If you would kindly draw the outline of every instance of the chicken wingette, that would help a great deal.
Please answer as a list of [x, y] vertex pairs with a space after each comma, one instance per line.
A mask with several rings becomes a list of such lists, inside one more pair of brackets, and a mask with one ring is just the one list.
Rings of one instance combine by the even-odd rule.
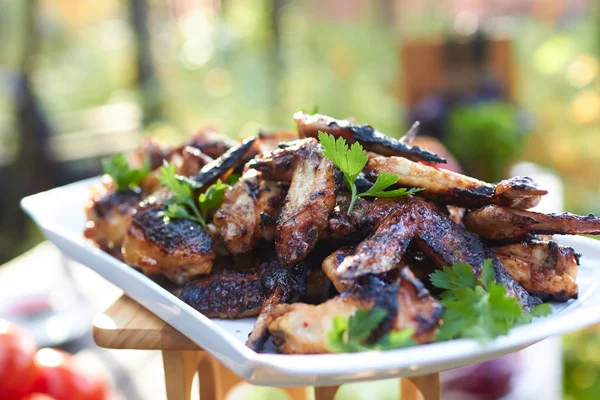
[[522, 209], [534, 207], [547, 192], [539, 188], [531, 178], [521, 177], [511, 178], [494, 185], [448, 170], [416, 162], [400, 157], [385, 157], [370, 152], [368, 164], [364, 167], [368, 177], [374, 178], [381, 173], [392, 173], [398, 176], [397, 184], [403, 187], [414, 187], [424, 189], [417, 194], [442, 204], [449, 204], [464, 207], [479, 207], [491, 204], [499, 204]]
[[399, 279], [392, 283], [382, 281], [376, 277], [370, 277], [361, 285], [319, 305], [309, 305], [300, 303], [279, 305], [272, 309], [268, 328], [278, 352], [288, 354], [313, 354], [330, 352], [327, 345], [328, 332], [332, 329], [332, 316], [350, 317], [359, 309], [383, 308], [388, 313], [377, 330], [380, 335], [409, 328], [414, 329], [413, 339], [420, 343], [424, 343], [432, 341], [442, 313], [442, 308], [438, 301], [433, 298], [421, 282], [417, 280], [408, 268], [402, 268]]
[[492, 248], [497, 258], [511, 276], [529, 292], [545, 300], [551, 299], [559, 301], [565, 301], [578, 297], [578, 286], [575, 280], [577, 276], [580, 255], [575, 252], [572, 248], [559, 245], [553, 241], [528, 240], [524, 242], [506, 245]]
[[591, 214], [582, 216], [569, 213], [555, 214], [546, 214], [498, 206], [489, 206], [466, 213], [463, 221], [468, 229], [487, 239], [504, 242], [514, 242], [522, 240], [529, 234], [600, 234], [600, 218]]

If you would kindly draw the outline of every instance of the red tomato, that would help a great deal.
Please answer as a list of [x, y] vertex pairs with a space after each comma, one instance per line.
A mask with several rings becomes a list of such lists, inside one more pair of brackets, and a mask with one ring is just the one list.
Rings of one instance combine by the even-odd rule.
[[78, 369], [71, 355], [63, 351], [52, 349], [42, 349], [37, 352], [34, 360], [38, 370], [38, 374], [33, 384], [31, 391], [49, 394], [57, 400], [105, 400], [109, 397], [106, 383], [102, 380], [83, 373]]
[[25, 330], [14, 324], [4, 320], [0, 320], [0, 399], [18, 399], [29, 393], [30, 388], [36, 375], [36, 371], [34, 361], [34, 356], [37, 350], [37, 346], [33, 337]]

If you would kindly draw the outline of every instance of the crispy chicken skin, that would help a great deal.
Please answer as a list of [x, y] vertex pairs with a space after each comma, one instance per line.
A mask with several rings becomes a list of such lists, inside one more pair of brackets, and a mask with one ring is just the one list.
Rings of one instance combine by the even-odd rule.
[[230, 253], [235, 254], [247, 252], [257, 245], [261, 239], [272, 239], [272, 228], [268, 222], [275, 219], [278, 215], [284, 198], [287, 184], [265, 181], [256, 170], [248, 170], [234, 186], [225, 193], [224, 200], [221, 206], [214, 216], [213, 221], [217, 234]]
[[345, 192], [341, 192], [337, 194], [335, 206], [328, 218], [328, 222], [325, 234], [328, 238], [350, 240], [363, 237], [371, 224], [371, 220], [368, 216], [368, 212], [370, 207], [370, 203], [362, 198], [358, 198], [355, 203], [354, 207], [350, 214], [347, 213], [351, 200], [351, 195]]
[[147, 274], [154, 274], [163, 273], [172, 280], [181, 284], [198, 275], [210, 273], [216, 255], [212, 248], [213, 240], [200, 224], [186, 219], [171, 219], [161, 216], [160, 212], [166, 209], [164, 203], [171, 193], [165, 189], [161, 189], [140, 203], [134, 214], [122, 247], [124, 261], [129, 265], [140, 268]]
[[253, 156], [259, 154], [276, 150], [278, 148], [283, 144], [287, 142], [293, 141], [298, 139], [298, 133], [291, 131], [277, 131], [272, 133], [262, 132], [258, 133], [258, 139], [252, 148]]
[[297, 140], [282, 144], [280, 147], [272, 151], [262, 153], [257, 156], [247, 164], [247, 168], [252, 168], [262, 172], [265, 178], [271, 180], [285, 182], [291, 182], [294, 175], [295, 168], [299, 160], [305, 158], [309, 153], [313, 152], [315, 147], [318, 143], [316, 139], [308, 138], [307, 139]]
[[271, 320], [270, 315], [274, 307], [280, 304], [298, 301], [301, 297], [306, 295], [307, 291], [309, 264], [305, 262], [283, 268], [274, 257], [261, 265], [261, 270], [264, 278], [262, 282], [262, 289], [265, 294], [266, 298], [260, 313], [257, 318], [253, 331], [249, 335], [246, 345], [256, 351], [261, 350], [269, 335], [267, 328]]
[[380, 274], [399, 266], [410, 243], [414, 240], [421, 249], [440, 267], [458, 262], [466, 262], [472, 266], [476, 275], [480, 275], [483, 262], [487, 259], [492, 259], [497, 281], [505, 285], [508, 293], [518, 298], [526, 311], [540, 303], [539, 299], [531, 295], [516, 282], [507, 273], [490, 250], [484, 247], [477, 235], [467, 231], [464, 227], [455, 223], [441, 211], [424, 200], [413, 197], [396, 200], [377, 199], [371, 213], [381, 214], [381, 209], [387, 210], [387, 214], [384, 218], [376, 217], [381, 220], [371, 235], [357, 246], [353, 255], [346, 256], [337, 269], [338, 279], [348, 280], [369, 274]]
[[338, 189], [341, 183], [341, 174], [331, 161], [322, 155], [321, 148], [314, 139], [309, 145], [304, 157], [296, 162], [293, 177], [276, 227], [275, 242], [279, 260], [282, 265], [297, 263], [306, 257], [323, 235], [328, 225], [328, 218], [335, 206]]
[[[306, 293], [308, 264], [303, 263], [287, 268], [281, 268], [273, 255], [263, 261], [257, 260], [252, 261], [247, 265], [236, 263], [233, 259], [228, 267], [210, 275], [200, 277], [188, 282], [175, 292], [180, 299], [206, 316], [227, 319], [233, 319], [244, 318], [258, 315], [267, 303], [274, 304], [297, 300]], [[264, 249], [269, 254], [272, 250]]]
[[193, 147], [198, 149], [203, 153], [213, 158], [218, 158], [231, 148], [236, 146], [239, 144], [235, 140], [225, 135], [218, 133], [213, 127], [207, 126], [200, 130], [182, 145], [181, 149], [187, 146]]
[[354, 285], [351, 280], [342, 280], [338, 273], [338, 269], [346, 257], [353, 255], [355, 252], [355, 245], [347, 245], [349, 246], [344, 246], [334, 252], [325, 259], [322, 264], [322, 268], [324, 272], [333, 284], [338, 292], [342, 293], [352, 288]]
[[180, 156], [182, 161], [176, 163], [177, 167], [176, 172], [178, 175], [187, 176], [192, 176], [196, 174], [200, 171], [202, 167], [214, 161], [213, 158], [203, 153], [200, 149], [191, 146], [187, 146], [183, 148]]
[[593, 215], [582, 216], [569, 213], [555, 214], [546, 214], [497, 206], [488, 206], [468, 213], [464, 218], [464, 222], [468, 229], [487, 239], [505, 242], [513, 242], [521, 240], [531, 233], [538, 234], [600, 234], [600, 218]]
[[358, 125], [346, 120], [337, 120], [328, 116], [318, 114], [310, 115], [302, 112], [298, 112], [293, 116], [298, 129], [298, 133], [301, 138], [312, 137], [317, 139], [319, 131], [325, 132], [336, 137], [342, 137], [350, 144], [357, 142], [361, 143], [365, 149], [387, 156], [400, 156], [415, 160], [427, 161], [437, 163], [444, 163], [445, 159], [435, 154], [416, 146], [411, 146], [407, 143], [382, 134], [369, 125]]
[[275, 306], [272, 311], [271, 322], [268, 327], [278, 351], [287, 354], [309, 354], [328, 353], [327, 342], [328, 333], [331, 329], [332, 317], [336, 315], [348, 318], [358, 310], [379, 307], [387, 311], [388, 315], [376, 330], [375, 335], [367, 340], [375, 340], [389, 332], [412, 328], [416, 331], [412, 337], [419, 343], [431, 342], [441, 317], [442, 310], [441, 306], [407, 268], [403, 268], [399, 281], [388, 284], [374, 277], [368, 278], [366, 283], [317, 306], [298, 303]]
[[266, 298], [262, 289], [262, 277], [259, 270], [255, 268], [241, 271], [222, 271], [216, 274], [203, 277], [190, 281], [183, 286], [178, 296], [183, 301], [188, 304], [207, 317], [226, 319], [236, 319], [257, 316], [261, 309]]
[[105, 185], [101, 185], [92, 189], [92, 196], [86, 203], [84, 208], [86, 215], [86, 226], [84, 232], [85, 237], [92, 240], [102, 249], [112, 254], [119, 256], [121, 248], [131, 221], [135, 206], [139, 203], [143, 196], [141, 191], [136, 191], [130, 190], [123, 192], [117, 192]]
[[233, 147], [232, 147], [216, 159], [203, 166], [200, 171], [189, 179], [193, 181], [198, 185], [208, 185], [213, 183], [218, 179], [224, 179], [238, 166], [243, 164], [245, 155], [248, 153], [257, 139], [256, 137], [250, 137]]
[[405, 187], [416, 187], [425, 189], [418, 194], [440, 203], [456, 205], [463, 207], [479, 207], [491, 204], [499, 204], [519, 208], [531, 208], [538, 204], [541, 198], [547, 191], [539, 189], [530, 178], [522, 177], [511, 178], [494, 185], [451, 171], [420, 163], [414, 162], [402, 157], [384, 157], [370, 152], [368, 162], [365, 169], [369, 178], [374, 179], [379, 173], [386, 172], [398, 175], [398, 185]]
[[580, 256], [572, 248], [559, 245], [553, 241], [544, 241], [533, 240], [529, 241], [492, 248], [496, 256], [510, 275], [529, 292], [545, 300], [553, 299], [559, 301], [565, 301], [578, 296], [578, 287], [575, 281], [577, 274]]

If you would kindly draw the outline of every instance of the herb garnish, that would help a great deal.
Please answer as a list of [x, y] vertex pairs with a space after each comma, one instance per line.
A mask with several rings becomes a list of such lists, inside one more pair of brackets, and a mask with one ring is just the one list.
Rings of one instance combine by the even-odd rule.
[[380, 351], [412, 346], [417, 343], [411, 338], [415, 331], [411, 328], [398, 331], [393, 331], [388, 333], [375, 342], [370, 343], [366, 343], [366, 341], [387, 315], [387, 311], [381, 308], [376, 307], [368, 310], [359, 309], [347, 319], [341, 316], [334, 316], [332, 320], [332, 329], [328, 334], [328, 342], [327, 347], [332, 352], [341, 353], [367, 351], [376, 350]]
[[457, 338], [473, 338], [484, 341], [489, 340], [508, 333], [511, 328], [531, 321], [532, 317], [539, 317], [551, 314], [551, 308], [549, 304], [537, 305], [528, 315], [516, 298], [508, 295], [504, 285], [495, 281], [495, 273], [491, 260], [486, 260], [483, 264], [480, 283], [474, 273], [470, 265], [465, 263], [456, 263], [451, 267], [446, 267], [431, 274], [430, 279], [433, 285], [444, 290], [441, 303], [444, 307], [443, 321], [438, 331], [437, 340], [445, 340]]
[[167, 210], [161, 212], [160, 216], [171, 218], [186, 219], [194, 221], [206, 228], [206, 221], [209, 211], [219, 206], [223, 202], [224, 193], [230, 186], [224, 183], [219, 180], [214, 184], [208, 187], [204, 193], [201, 193], [197, 199], [194, 198], [194, 190], [200, 187], [195, 185], [190, 180], [176, 174], [174, 165], [170, 164], [165, 161], [163, 166], [160, 170], [159, 179], [163, 186], [167, 187], [173, 192], [173, 196], [166, 201]]
[[123, 154], [118, 154], [112, 157], [102, 159], [103, 172], [111, 177], [115, 185], [118, 192], [126, 191], [138, 187], [139, 183], [148, 175], [151, 170], [150, 159], [147, 157], [144, 158], [142, 168], [136, 169], [131, 168]]
[[368, 157], [362, 146], [357, 141], [348, 147], [344, 138], [339, 137], [337, 140], [331, 135], [323, 132], [318, 132], [319, 141], [323, 148], [323, 154], [337, 167], [341, 170], [344, 176], [344, 181], [352, 196], [348, 211], [348, 216], [352, 211], [358, 197], [397, 197], [415, 193], [424, 189], [408, 189], [402, 188], [394, 190], [386, 191], [384, 190], [397, 183], [398, 179], [398, 175], [391, 173], [383, 173], [378, 175], [376, 180], [372, 187], [364, 193], [358, 194], [355, 182], [358, 176], [368, 162]]

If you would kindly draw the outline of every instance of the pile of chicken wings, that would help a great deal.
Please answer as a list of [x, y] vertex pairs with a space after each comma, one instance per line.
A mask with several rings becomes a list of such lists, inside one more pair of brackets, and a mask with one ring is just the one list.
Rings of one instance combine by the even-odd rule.
[[[167, 148], [146, 140], [134, 153], [135, 163], [149, 158], [153, 170], [136, 189], [118, 193], [106, 175], [101, 186], [95, 188], [86, 206], [87, 221], [85, 236], [111, 254], [152, 277], [167, 277], [165, 288], [208, 317], [227, 318], [258, 317], [246, 344], [258, 352], [271, 345], [279, 353], [327, 353], [327, 336], [333, 316], [352, 316], [358, 309], [383, 308], [387, 313], [380, 334], [412, 327], [415, 339], [419, 343], [431, 342], [443, 312], [427, 276], [436, 269], [458, 262], [467, 262], [478, 277], [484, 261], [491, 258], [497, 282], [504, 284], [509, 294], [516, 297], [526, 311], [546, 300], [565, 301], [578, 297], [576, 277], [580, 256], [571, 248], [558, 245], [549, 234], [599, 234], [600, 219], [591, 215], [543, 214], [527, 210], [535, 206], [547, 192], [527, 177], [518, 177], [491, 184], [444, 169], [445, 159], [412, 144], [416, 128], [399, 140], [383, 135], [372, 127], [317, 114], [295, 113], [296, 132], [262, 133], [239, 143], [207, 127], [176, 148]], [[416, 194], [395, 198], [359, 198], [349, 215], [347, 211], [352, 198], [337, 167], [325, 156], [317, 138], [319, 131], [343, 138], [350, 144], [358, 141], [368, 153], [369, 161], [355, 183], [361, 189], [367, 190], [380, 172], [398, 175], [397, 187], [424, 189]], [[232, 173], [242, 177], [226, 191], [222, 204], [211, 212], [206, 228], [193, 220], [164, 218], [161, 213], [172, 194], [157, 178], [164, 160], [175, 165], [177, 173], [203, 186], [197, 192], [220, 179], [224, 181]]]

